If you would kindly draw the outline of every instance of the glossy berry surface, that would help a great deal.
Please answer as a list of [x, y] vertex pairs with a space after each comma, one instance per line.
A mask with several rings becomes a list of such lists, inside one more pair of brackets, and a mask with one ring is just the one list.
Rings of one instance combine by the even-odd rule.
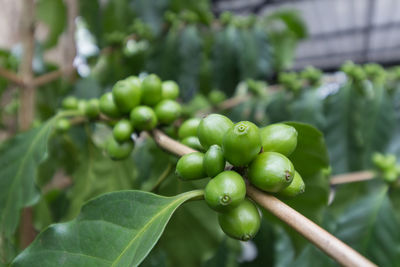
[[203, 151], [203, 148], [200, 143], [199, 139], [195, 136], [191, 136], [184, 138], [181, 142], [181, 143], [194, 149], [199, 151]]
[[208, 182], [204, 194], [205, 200], [209, 207], [217, 211], [222, 212], [226, 211], [233, 208], [237, 206], [244, 200], [246, 193], [246, 186], [244, 181], [242, 177], [237, 173], [233, 171], [224, 171], [219, 174]]
[[183, 180], [192, 180], [199, 179], [207, 177], [206, 173], [204, 171], [203, 166], [203, 162], [204, 154], [200, 152], [194, 152], [185, 155], [181, 157], [178, 161], [176, 168], [176, 174]]
[[168, 99], [175, 100], [179, 95], [179, 87], [177, 83], [173, 81], [165, 81], [163, 82], [162, 83], [162, 99]]
[[85, 115], [90, 118], [96, 118], [99, 114], [100, 113], [99, 100], [97, 99], [91, 99], [86, 103], [85, 108]]
[[204, 161], [203, 163], [205, 171], [209, 177], [213, 177], [224, 171], [225, 166], [226, 162], [224, 157], [223, 152], [221, 147], [217, 145], [212, 145], [207, 151], [205, 154]]
[[218, 114], [211, 114], [201, 120], [197, 130], [197, 135], [202, 145], [207, 150], [211, 145], [216, 144], [220, 146], [222, 145], [222, 140], [226, 132], [231, 128], [233, 124], [231, 120], [225, 116]]
[[70, 129], [71, 125], [69, 121], [69, 120], [62, 118], [63, 119], [59, 119], [56, 124], [56, 130], [61, 133], [64, 132], [68, 131]]
[[264, 152], [259, 154], [249, 166], [248, 171], [248, 177], [251, 183], [260, 189], [269, 192], [278, 192], [283, 189], [290, 185], [293, 179], [295, 172], [293, 165], [289, 159], [283, 155], [276, 152]]
[[134, 142], [131, 140], [123, 142], [122, 143], [117, 141], [113, 138], [110, 138], [107, 143], [106, 148], [106, 150], [111, 159], [116, 160], [122, 160], [128, 158], [132, 151], [134, 147]]
[[141, 98], [141, 83], [138, 77], [132, 76], [122, 80], [118, 81], [114, 86], [112, 90], [113, 98], [116, 105], [121, 113], [125, 114], [129, 113], [132, 109], [140, 104]]
[[113, 94], [110, 92], [108, 92], [101, 96], [99, 106], [100, 104], [100, 111], [105, 115], [112, 118], [116, 118], [120, 116], [121, 116], [121, 114], [114, 100]]
[[225, 157], [232, 165], [237, 166], [245, 166], [248, 164], [257, 156], [261, 149], [261, 138], [258, 127], [255, 124], [248, 121], [243, 121], [236, 124], [229, 129], [226, 133], [223, 139], [222, 144], [222, 149]]
[[298, 172], [296, 171], [293, 179], [290, 185], [279, 192], [279, 195], [286, 197], [294, 197], [302, 193], [304, 193], [305, 189], [305, 184], [302, 178]]
[[281, 123], [276, 123], [278, 124], [273, 124], [265, 127], [260, 130], [262, 141], [263, 150], [266, 151], [278, 152], [288, 157], [295, 149], [297, 145], [297, 138], [298, 134], [295, 128], [291, 126]]
[[72, 96], [67, 96], [62, 102], [62, 108], [68, 110], [76, 110], [78, 107], [78, 101], [76, 97]]
[[121, 119], [123, 120], [118, 121], [114, 127], [113, 130], [113, 135], [115, 139], [119, 142], [121, 142], [129, 140], [133, 131], [133, 127], [130, 121], [126, 119]]
[[181, 105], [177, 102], [176, 101], [167, 99], [168, 100], [163, 100], [158, 103], [154, 109], [159, 122], [165, 124], [169, 124], [173, 123], [176, 119], [180, 117], [182, 110], [182, 109]]
[[243, 241], [247, 241], [253, 238], [257, 233], [260, 227], [261, 220], [260, 215], [257, 208], [254, 203], [247, 199], [245, 199], [236, 207], [226, 212], [218, 214], [218, 220], [222, 230], [229, 236], [236, 239]]
[[197, 129], [200, 123], [201, 119], [199, 118], [192, 118], [183, 122], [178, 131], [178, 135], [180, 139], [183, 139], [190, 136], [196, 136], [197, 138]]
[[142, 82], [141, 90], [142, 92], [142, 103], [145, 105], [151, 106], [155, 106], [161, 99], [162, 91], [162, 83], [160, 79], [157, 75], [153, 74], [146, 76]]
[[130, 114], [131, 123], [132, 123], [136, 130], [152, 130], [157, 124], [157, 118], [155, 113], [152, 108], [145, 106], [139, 106], [135, 108], [134, 108]]

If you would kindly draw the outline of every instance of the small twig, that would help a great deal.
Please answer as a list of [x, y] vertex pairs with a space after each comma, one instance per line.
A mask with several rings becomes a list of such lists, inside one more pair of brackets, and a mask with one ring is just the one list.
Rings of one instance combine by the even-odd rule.
[[[376, 265], [371, 262], [356, 251], [326, 231], [310, 220], [275, 197], [256, 189], [249, 184], [247, 187], [247, 195], [262, 207], [269, 211], [302, 235], [343, 266], [360, 266], [367, 267]], [[153, 136], [157, 144], [164, 149], [174, 154], [181, 156], [196, 151], [170, 138], [159, 130], [153, 130]]]
[[247, 95], [239, 96], [235, 96], [231, 98], [229, 98], [225, 100], [219, 104], [213, 107], [209, 107], [199, 110], [196, 112], [198, 116], [201, 116], [214, 111], [221, 111], [230, 109], [250, 99], [251, 97], [248, 93]]
[[158, 189], [161, 184], [171, 173], [173, 169], [173, 164], [169, 163], [166, 169], [164, 170], [155, 184], [151, 189], [151, 190], [149, 191], [154, 192]]
[[344, 266], [361, 266], [365, 267], [372, 266], [377, 266], [350, 247], [313, 222], [275, 197], [262, 192], [249, 184], [247, 187], [247, 194], [262, 207], [269, 211], [298, 232], [328, 255], [334, 259], [340, 264]]
[[56, 189], [62, 190], [72, 185], [72, 181], [70, 177], [64, 174], [66, 173], [63, 172], [60, 172], [56, 173], [53, 179], [47, 184], [43, 187], [42, 192], [45, 194], [50, 191]]
[[1, 76], [5, 78], [11, 82], [19, 86], [24, 87], [25, 85], [25, 84], [22, 78], [16, 73], [12, 71], [10, 71], [4, 68], [0, 67], [0, 76]]
[[189, 153], [195, 152], [197, 151], [180, 143], [171, 138], [166, 135], [161, 131], [157, 129], [156, 129], [152, 131], [152, 135], [156, 143], [162, 148], [176, 155], [181, 156], [182, 156]]
[[33, 81], [33, 86], [38, 87], [51, 82], [57, 79], [63, 75], [65, 73], [67, 73], [74, 69], [72, 68], [74, 67], [69, 67], [69, 68], [52, 71], [48, 73], [46, 73], [40, 76], [35, 78]]
[[333, 176], [330, 180], [330, 184], [333, 185], [343, 184], [357, 182], [365, 181], [373, 179], [375, 176], [374, 172], [370, 171], [361, 171], [359, 172], [348, 173], [344, 174], [338, 175]]

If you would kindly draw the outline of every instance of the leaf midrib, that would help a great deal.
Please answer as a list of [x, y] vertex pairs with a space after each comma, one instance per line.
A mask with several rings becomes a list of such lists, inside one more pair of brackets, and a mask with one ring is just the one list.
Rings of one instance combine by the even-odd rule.
[[155, 219], [156, 219], [167, 211], [167, 210], [178, 202], [186, 200], [199, 195], [200, 191], [196, 190], [197, 191], [192, 191], [185, 194], [175, 200], [169, 204], [167, 205], [146, 223], [142, 228], [128, 244], [118, 257], [114, 260], [112, 266], [116, 266], [116, 264], [120, 261], [123, 256], [128, 250], [136, 239], [144, 232], [148, 229]]
[[362, 251], [366, 251], [368, 245], [372, 235], [372, 228], [374, 227], [375, 223], [377, 220], [380, 209], [383, 204], [388, 188], [387, 184], [385, 186], [380, 193], [378, 200], [373, 207], [373, 211], [368, 221], [366, 231], [366, 235], [362, 243]]
[[24, 169], [27, 162], [30, 157], [29, 157], [32, 153], [33, 148], [36, 147], [37, 144], [41, 138], [48, 130], [48, 129], [52, 123], [52, 119], [50, 122], [49, 120], [48, 125], [47, 125], [40, 130], [36, 135], [30, 145], [27, 152], [23, 158], [22, 156], [22, 160], [19, 168], [15, 176], [14, 182], [12, 183], [11, 187], [8, 191], [5, 208], [3, 213], [1, 217], [2, 228], [4, 229], [4, 225], [5, 219], [9, 206], [10, 201], [10, 197], [16, 184], [19, 184], [21, 177], [22, 170]]

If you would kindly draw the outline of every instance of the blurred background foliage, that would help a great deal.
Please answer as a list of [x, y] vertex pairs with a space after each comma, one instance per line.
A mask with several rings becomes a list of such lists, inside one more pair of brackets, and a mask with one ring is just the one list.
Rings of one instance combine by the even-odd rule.
[[[56, 114], [63, 98], [68, 95], [89, 99], [110, 90], [115, 82], [128, 76], [155, 72], [164, 80], [176, 80], [180, 86], [186, 117], [198, 116], [211, 111], [221, 112], [235, 121], [250, 120], [261, 126], [280, 121], [296, 121], [312, 124], [324, 134], [332, 169], [302, 175], [307, 185], [306, 194], [286, 202], [342, 239], [381, 266], [395, 266], [400, 260], [400, 238], [397, 233], [400, 226], [400, 212], [394, 208], [400, 204], [400, 183], [388, 184], [379, 179], [332, 188], [329, 184], [329, 175], [375, 168], [371, 158], [375, 152], [400, 156], [400, 136], [398, 127], [400, 118], [400, 68], [386, 70], [375, 64], [358, 65], [348, 62], [337, 73], [325, 74], [317, 69], [310, 67], [298, 72], [288, 71], [292, 65], [297, 42], [307, 37], [307, 29], [297, 10], [280, 10], [264, 17], [235, 15], [225, 12], [216, 17], [211, 11], [210, 2], [205, 0], [121, 0], [107, 1], [79, 1], [76, 38], [77, 52], [75, 60], [77, 75], [74, 79], [59, 79], [40, 87], [36, 100], [36, 126]], [[43, 194], [34, 207], [34, 222], [38, 231], [52, 223], [68, 220], [76, 216], [85, 201], [100, 194], [116, 190], [133, 189], [151, 190], [162, 195], [173, 195], [204, 185], [204, 181], [196, 182], [182, 182], [174, 176], [176, 158], [162, 151], [150, 138], [140, 137], [131, 159], [115, 163], [106, 157], [101, 149], [110, 131], [107, 126], [89, 122], [75, 127], [65, 134], [54, 134], [50, 140], [49, 158], [39, 167], [37, 178]], [[165, 233], [142, 266], [322, 266], [336, 266], [329, 258], [265, 211], [262, 228], [253, 242], [241, 243], [223, 236], [214, 214], [202, 203], [190, 203], [178, 211], [168, 225]], [[45, 39], [37, 41], [33, 65], [35, 74], [39, 75], [63, 67], [43, 59], [45, 53], [56, 46], [67, 27], [67, 8], [63, 0], [38, 0], [36, 18], [50, 28]], [[10, 128], [10, 118], [18, 112], [19, 99], [17, 90], [6, 79], [0, 78], [0, 95], [8, 93], [8, 101], [0, 107], [1, 129], [7, 132]], [[0, 66], [16, 72], [21, 61], [21, 47], [17, 45], [8, 51], [0, 50]], [[8, 262], [17, 249], [17, 240], [3, 240], [2, 262]], [[49, 186], [54, 177], [71, 179], [72, 184], [62, 190]], [[221, 108], [225, 98], [239, 100], [235, 105]], [[317, 147], [315, 140], [304, 140]], [[162, 184], [158, 184], [160, 177], [167, 177]], [[305, 127], [304, 131], [319, 135]], [[317, 160], [306, 164], [316, 164]]]

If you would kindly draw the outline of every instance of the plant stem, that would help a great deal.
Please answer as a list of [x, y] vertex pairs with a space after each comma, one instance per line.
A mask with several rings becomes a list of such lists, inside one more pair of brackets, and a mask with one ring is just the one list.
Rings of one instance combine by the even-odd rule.
[[332, 185], [336, 185], [349, 183], [365, 181], [373, 179], [376, 176], [373, 171], [359, 171], [361, 172], [357, 172], [342, 174], [333, 176], [330, 180], [330, 184]]
[[[259, 190], [250, 185], [247, 185], [247, 195], [263, 208], [269, 211], [302, 235], [328, 255], [339, 263], [344, 266], [361, 266], [366, 267], [377, 266], [363, 256], [353, 249], [304, 216], [275, 197]], [[155, 129], [152, 133], [156, 143], [162, 148], [176, 155], [180, 156], [196, 151], [172, 139], [159, 130]]]
[[149, 191], [154, 192], [158, 189], [161, 184], [169, 175], [172, 172], [173, 168], [173, 164], [169, 163], [167, 167], [162, 173], [158, 179], [156, 183], [152, 188], [152, 189]]

